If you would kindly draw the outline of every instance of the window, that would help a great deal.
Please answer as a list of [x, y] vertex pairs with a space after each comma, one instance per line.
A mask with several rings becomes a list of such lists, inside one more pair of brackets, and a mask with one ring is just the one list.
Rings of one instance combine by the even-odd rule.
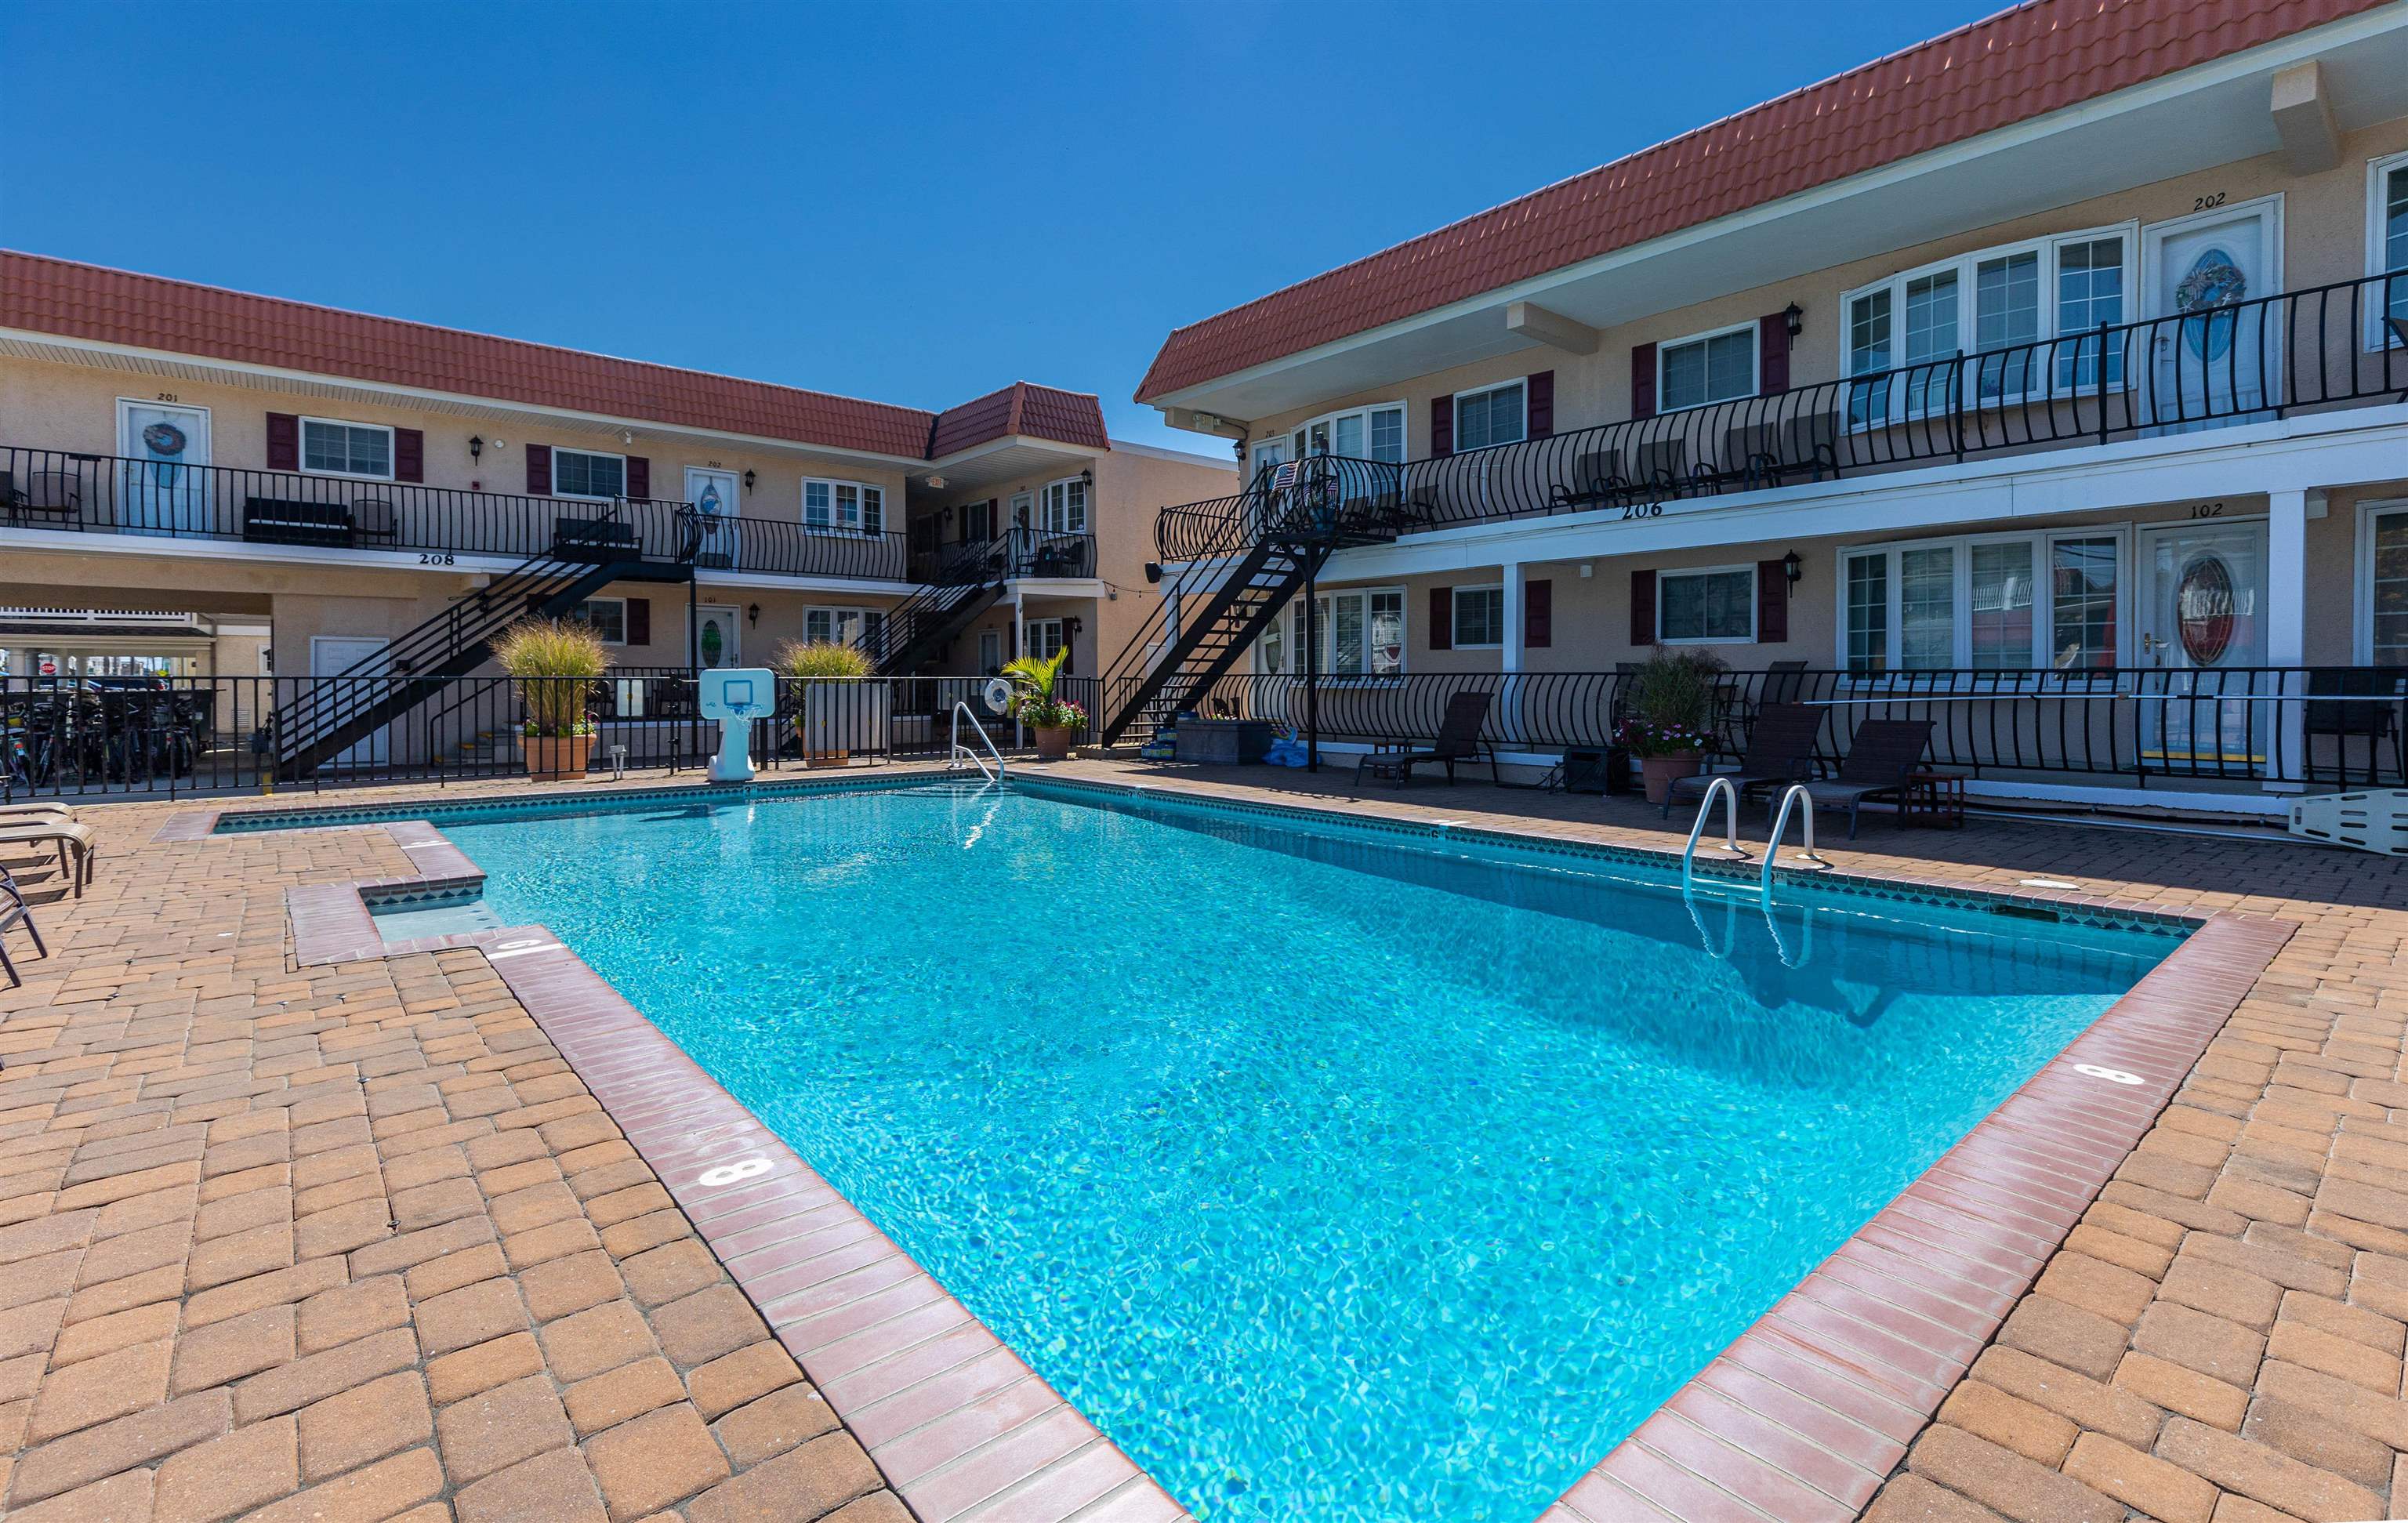
[[305, 471], [391, 480], [393, 473], [393, 429], [386, 427], [305, 417], [300, 420], [301, 461]]
[[1753, 324], [1658, 346], [1658, 409], [1664, 412], [1756, 395], [1758, 388], [1756, 352], [1757, 328]]
[[552, 453], [554, 495], [614, 499], [624, 495], [625, 465], [624, 456], [553, 447]]
[[1043, 534], [1084, 534], [1088, 527], [1088, 481], [1076, 478], [1052, 483], [1043, 488], [1039, 527]]
[[2368, 548], [2364, 551], [2360, 626], [2365, 630], [2363, 661], [2377, 666], [2408, 666], [2408, 508], [2391, 503], [2379, 510], [2371, 508], [2363, 514], [2360, 540]]
[[1258, 646], [1259, 670], [1268, 673], [1279, 673], [1283, 671], [1287, 644], [1287, 627], [1291, 615], [1283, 611], [1265, 624]]
[[866, 635], [874, 639], [882, 629], [883, 611], [852, 608], [807, 608], [804, 614], [805, 638], [809, 641], [853, 645], [861, 643]]
[[1658, 577], [1657, 639], [1663, 643], [1752, 641], [1756, 637], [1756, 570], [1751, 567], [1661, 572]]
[[882, 488], [853, 482], [806, 479], [803, 484], [804, 524], [808, 529], [825, 532], [845, 531], [882, 534]]
[[1452, 643], [1455, 648], [1499, 648], [1504, 640], [1504, 591], [1501, 585], [1457, 588], [1452, 589]]
[[625, 644], [625, 603], [624, 598], [592, 598], [576, 605], [567, 615], [570, 620], [587, 624], [606, 644], [622, 645]]
[[[1326, 677], [1377, 677], [1399, 674], [1403, 668], [1405, 632], [1404, 593], [1401, 588], [1350, 590], [1321, 596], [1316, 610], [1320, 642], [1319, 671]], [[1302, 651], [1304, 611], [1300, 598], [1292, 607], [1291, 618], [1296, 650]], [[1300, 674], [1304, 663], [1298, 658], [1294, 666]]]
[[1025, 654], [1036, 659], [1049, 659], [1061, 651], [1067, 643], [1064, 620], [1059, 618], [1028, 620], [1025, 624]]
[[2389, 277], [2375, 298], [2370, 301], [2371, 322], [2370, 346], [2378, 348], [2400, 341], [2381, 320], [2385, 316], [2408, 320], [2408, 153], [2377, 161], [2371, 166], [2369, 194], [2369, 275]]
[[1457, 394], [1455, 398], [1454, 448], [1458, 452], [1519, 441], [1526, 438], [1525, 382], [1518, 381], [1485, 390]]
[[[1857, 427], [1947, 409], [1958, 369], [1951, 362], [1964, 353], [1964, 400], [1977, 406], [2014, 401], [2047, 391], [2099, 386], [2101, 358], [2097, 328], [2124, 323], [2137, 238], [2128, 228], [2087, 231], [1981, 251], [1893, 277], [1843, 296], [1850, 376], [1871, 376], [1904, 367], [1929, 366], [1869, 381], [1849, 395], [1849, 421]], [[2121, 345], [2111, 339], [2105, 357], [2107, 385], [2123, 384]]]
[[1928, 540], [1851, 552], [1843, 557], [1841, 661], [1852, 672], [1972, 668], [1995, 671], [2111, 669], [2119, 663], [2120, 570], [2126, 543], [2121, 532], [2091, 530]]
[[[1404, 460], [1404, 409], [1402, 403], [1390, 403], [1326, 415], [1310, 421], [1294, 430], [1288, 442], [1297, 459], [1318, 453], [1394, 463]], [[1254, 467], [1258, 471], [1266, 462], [1275, 464], [1290, 457], [1279, 441], [1263, 441], [1254, 446]]]

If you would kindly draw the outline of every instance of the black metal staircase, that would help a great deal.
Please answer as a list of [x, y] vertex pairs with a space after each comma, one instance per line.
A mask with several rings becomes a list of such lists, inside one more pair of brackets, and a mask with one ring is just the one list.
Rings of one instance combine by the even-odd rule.
[[698, 539], [689, 511], [677, 545], [666, 553], [647, 547], [639, 535], [618, 533], [615, 506], [593, 520], [560, 520], [552, 546], [392, 640], [385, 649], [332, 676], [303, 682], [299, 696], [274, 710], [268, 729], [280, 780], [295, 783], [438, 695], [451, 679], [466, 675], [489, 658], [494, 639], [510, 625], [527, 618], [558, 617], [615, 581], [685, 581], [691, 578]]
[[858, 645], [872, 659], [877, 676], [910, 675], [999, 598], [1013, 567], [1008, 539], [999, 538], [967, 543], [931, 573], [920, 590], [886, 615], [877, 630], [865, 632]]
[[1392, 463], [1315, 455], [1303, 462], [1263, 469], [1245, 492], [1231, 497], [1165, 510], [1156, 524], [1157, 549], [1163, 562], [1182, 568], [1164, 592], [1165, 603], [1178, 610], [1178, 628], [1161, 640], [1157, 629], [1141, 629], [1115, 658], [1100, 682], [1106, 713], [1099, 733], [1102, 745], [1143, 740], [1180, 712], [1199, 703], [1213, 683], [1228, 672], [1271, 618], [1306, 587], [1336, 548], [1390, 542], [1422, 520], [1425, 510], [1405, 492], [1401, 467]]

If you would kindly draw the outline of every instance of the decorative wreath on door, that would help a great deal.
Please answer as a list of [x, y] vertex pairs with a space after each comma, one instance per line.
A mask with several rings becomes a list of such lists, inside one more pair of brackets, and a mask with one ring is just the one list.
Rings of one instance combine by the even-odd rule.
[[2185, 568], [2177, 591], [2178, 633], [2186, 654], [2195, 667], [2214, 667], [2229, 648], [2235, 630], [2234, 580], [2223, 557], [2210, 553], [2199, 555]]
[[142, 438], [147, 448], [157, 455], [179, 455], [187, 446], [188, 440], [184, 432], [176, 425], [165, 423], [155, 423], [145, 427], [142, 432]]

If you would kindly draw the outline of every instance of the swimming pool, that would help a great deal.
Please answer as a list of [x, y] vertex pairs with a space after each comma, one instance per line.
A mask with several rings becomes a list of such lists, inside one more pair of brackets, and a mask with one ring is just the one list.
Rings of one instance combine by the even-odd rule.
[[477, 812], [442, 827], [490, 875], [485, 896], [502, 920], [548, 924], [1204, 1520], [1526, 1520], [2176, 944], [2171, 932], [2007, 920], [1980, 909], [1788, 889], [1774, 922], [1730, 898], [1686, 905], [1659, 868], [1577, 852], [1521, 849], [1040, 785], [979, 794], [946, 787], [577, 814]]

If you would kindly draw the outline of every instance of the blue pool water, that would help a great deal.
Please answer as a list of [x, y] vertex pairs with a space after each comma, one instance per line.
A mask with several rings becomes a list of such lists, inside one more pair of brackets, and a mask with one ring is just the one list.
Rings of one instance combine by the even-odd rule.
[[1493, 860], [1424, 840], [1192, 808], [939, 789], [611, 813], [472, 818], [444, 828], [491, 875], [486, 895], [503, 920], [550, 925], [1208, 1523], [1525, 1522], [2172, 947], [2171, 935], [2008, 920], [1978, 909], [1797, 892], [1778, 912], [1779, 941], [1754, 905], [1688, 907], [1653, 869], [1552, 853]]

